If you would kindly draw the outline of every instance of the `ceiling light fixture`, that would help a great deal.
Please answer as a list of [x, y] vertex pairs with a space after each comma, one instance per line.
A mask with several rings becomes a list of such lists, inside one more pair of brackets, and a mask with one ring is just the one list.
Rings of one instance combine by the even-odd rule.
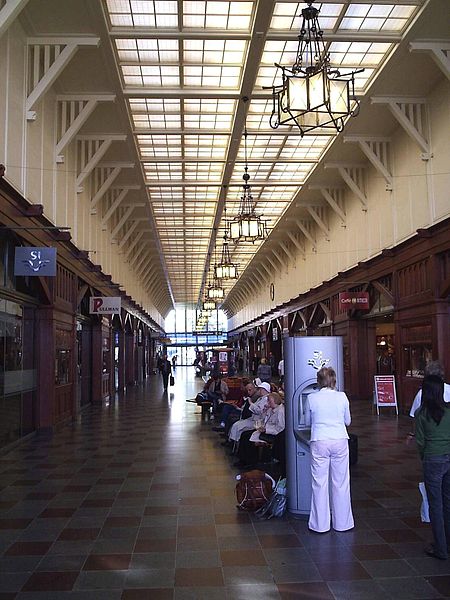
[[213, 279], [213, 283], [209, 285], [207, 291], [207, 295], [208, 299], [217, 300], [223, 299], [224, 297], [224, 289], [221, 285], [220, 281], [215, 277]]
[[216, 308], [216, 303], [212, 300], [208, 299], [204, 299], [206, 300], [203, 303], [203, 310], [208, 311], [215, 310]]
[[221, 259], [219, 263], [215, 265], [214, 270], [214, 274], [217, 279], [229, 280], [233, 280], [238, 278], [237, 264], [232, 263], [229, 249], [228, 236], [226, 231], [223, 237], [222, 253], [221, 254]]
[[[247, 142], [247, 129], [245, 125], [244, 135], [245, 169], [243, 177], [244, 182], [243, 187], [238, 215], [231, 220], [228, 225], [229, 234], [229, 238], [235, 242], [244, 241], [249, 241], [254, 242], [257, 240], [264, 240], [267, 236], [267, 227], [266, 223], [260, 216], [255, 213], [255, 208], [256, 204], [253, 199], [249, 182], [250, 178], [248, 171]], [[242, 101], [247, 102], [248, 98], [244, 97]]]
[[307, 1], [308, 7], [302, 10], [303, 21], [298, 38], [299, 41], [295, 63], [290, 68], [275, 64], [276, 67], [282, 69], [282, 85], [272, 86], [273, 108], [269, 124], [274, 130], [280, 125], [297, 125], [302, 135], [316, 128], [331, 128], [339, 131], [343, 130], [345, 118], [359, 114], [359, 102], [355, 95], [355, 74], [360, 73], [365, 69], [360, 69], [343, 74], [336, 68], [330, 66], [330, 55], [323, 39], [323, 34], [318, 21], [319, 10], [312, 6], [313, 2]]

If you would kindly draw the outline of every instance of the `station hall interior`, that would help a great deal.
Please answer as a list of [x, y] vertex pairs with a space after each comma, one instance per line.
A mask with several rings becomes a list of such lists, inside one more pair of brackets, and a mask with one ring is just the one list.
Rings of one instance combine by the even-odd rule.
[[[450, 565], [423, 555], [431, 527], [420, 519], [421, 462], [415, 447], [404, 443], [412, 422], [408, 415], [428, 363], [439, 359], [450, 382], [450, 170], [450, 4], [448, 0], [378, 0], [303, 2], [291, 0], [0, 0], [0, 600], [87, 600], [299, 598], [303, 599], [450, 598]], [[236, 509], [236, 468], [207, 412], [191, 401], [202, 390], [212, 361], [232, 383], [256, 376], [262, 359], [270, 363], [274, 382], [280, 384], [278, 366], [291, 339], [340, 339], [340, 387], [350, 399], [351, 431], [359, 439], [358, 462], [350, 467], [355, 530], [316, 536], [292, 513], [266, 522]], [[374, 379], [393, 378], [397, 407], [377, 407]], [[157, 361], [165, 353], [174, 364], [174, 384], [165, 392]], [[317, 8], [320, 28], [310, 30], [303, 13]], [[279, 476], [276, 458], [261, 466]], [[316, 47], [301, 41], [314, 34]]]

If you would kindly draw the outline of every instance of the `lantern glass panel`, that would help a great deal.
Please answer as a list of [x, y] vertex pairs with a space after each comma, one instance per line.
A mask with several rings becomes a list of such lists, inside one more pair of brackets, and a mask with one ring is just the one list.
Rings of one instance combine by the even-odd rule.
[[288, 94], [283, 94], [280, 99], [283, 112], [288, 110], [291, 112], [296, 113], [308, 110], [307, 82], [306, 78], [294, 77], [290, 77], [288, 81]]
[[259, 233], [259, 226], [258, 228], [259, 223], [257, 219], [249, 219], [248, 224], [249, 232], [248, 236], [251, 237], [258, 237]]
[[323, 70], [322, 70], [317, 73], [313, 75], [308, 78], [309, 88], [309, 105], [308, 109], [312, 110], [321, 106], [326, 103], [326, 95], [325, 80], [326, 76]]
[[230, 237], [233, 239], [238, 239], [240, 236], [240, 229], [239, 225], [240, 225], [239, 221], [234, 221], [230, 223]]
[[342, 80], [329, 80], [330, 92], [330, 109], [332, 113], [340, 113], [347, 114], [349, 111], [349, 107], [347, 103], [347, 93], [348, 81]]

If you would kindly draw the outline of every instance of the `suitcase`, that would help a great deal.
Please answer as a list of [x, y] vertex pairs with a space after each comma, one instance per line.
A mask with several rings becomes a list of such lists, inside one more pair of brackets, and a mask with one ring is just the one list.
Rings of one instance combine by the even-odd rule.
[[349, 447], [349, 460], [350, 466], [357, 464], [358, 458], [358, 438], [355, 434], [349, 433], [349, 441], [348, 439]]

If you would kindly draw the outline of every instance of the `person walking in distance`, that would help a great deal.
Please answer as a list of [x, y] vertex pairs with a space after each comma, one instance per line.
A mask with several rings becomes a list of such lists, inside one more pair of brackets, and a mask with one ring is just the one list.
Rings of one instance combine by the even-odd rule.
[[170, 376], [172, 371], [172, 367], [170, 362], [167, 358], [167, 354], [164, 354], [162, 358], [161, 365], [161, 372], [163, 380], [163, 386], [164, 390], [167, 390], [168, 386], [169, 376]]

